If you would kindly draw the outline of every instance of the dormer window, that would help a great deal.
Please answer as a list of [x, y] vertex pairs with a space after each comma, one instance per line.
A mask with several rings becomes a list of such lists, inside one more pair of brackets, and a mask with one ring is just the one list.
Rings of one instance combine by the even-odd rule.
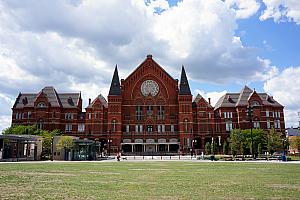
[[22, 101], [23, 105], [25, 105], [29, 102], [28, 101], [27, 97], [23, 98]]
[[70, 97], [69, 96], [68, 100], [67, 100], [69, 105], [74, 106], [74, 103], [72, 98]]
[[47, 105], [43, 102], [39, 102], [41, 103], [38, 103], [37, 107], [40, 108], [45, 108], [46, 106]]
[[251, 104], [252, 107], [259, 106], [260, 106], [260, 103], [259, 102], [255, 100], [256, 101], [252, 101]]

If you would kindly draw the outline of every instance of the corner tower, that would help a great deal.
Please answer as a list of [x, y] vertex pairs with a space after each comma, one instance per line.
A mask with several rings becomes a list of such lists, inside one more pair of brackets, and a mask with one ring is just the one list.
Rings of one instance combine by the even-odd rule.
[[116, 152], [120, 151], [121, 135], [122, 117], [122, 100], [120, 83], [118, 73], [118, 69], [116, 65], [114, 72], [109, 92], [108, 99], [108, 131], [107, 140], [108, 138], [109, 151]]
[[179, 88], [178, 99], [179, 113], [178, 117], [179, 123], [180, 147], [181, 152], [186, 153], [190, 152], [192, 150], [193, 130], [193, 126], [192, 105], [192, 96], [189, 85], [184, 66], [182, 66], [181, 76]]

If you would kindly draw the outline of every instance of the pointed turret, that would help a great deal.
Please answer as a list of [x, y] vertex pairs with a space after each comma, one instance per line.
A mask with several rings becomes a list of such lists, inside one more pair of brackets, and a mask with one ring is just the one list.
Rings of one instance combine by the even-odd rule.
[[113, 76], [109, 92], [109, 95], [121, 95], [121, 92], [119, 79], [117, 65], [116, 65]]
[[180, 80], [179, 91], [179, 95], [191, 95], [191, 93], [189, 85], [185, 71], [184, 66], [182, 66], [181, 78]]

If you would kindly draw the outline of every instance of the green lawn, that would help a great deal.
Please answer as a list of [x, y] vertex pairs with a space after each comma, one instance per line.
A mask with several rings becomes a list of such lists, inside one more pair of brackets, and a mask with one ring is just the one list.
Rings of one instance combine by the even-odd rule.
[[264, 163], [244, 163], [240, 162], [234, 163], [212, 162], [157, 162], [103, 162], [89, 163], [85, 162], [79, 163], [53, 163], [49, 162], [43, 163], [28, 163], [0, 164], [0, 199], [300, 199], [300, 164]]

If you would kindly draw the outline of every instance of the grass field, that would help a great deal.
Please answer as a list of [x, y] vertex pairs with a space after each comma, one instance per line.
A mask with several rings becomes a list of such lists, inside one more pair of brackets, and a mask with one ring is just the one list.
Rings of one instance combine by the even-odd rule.
[[64, 163], [55, 162], [37, 163], [15, 163], [11, 164], [5, 163], [0, 164], [0, 199], [300, 199], [300, 164], [262, 163], [245, 163], [239, 162], [235, 163], [207, 162], [174, 162], [96, 162], [92, 163], [86, 162], [76, 163], [72, 162]]

